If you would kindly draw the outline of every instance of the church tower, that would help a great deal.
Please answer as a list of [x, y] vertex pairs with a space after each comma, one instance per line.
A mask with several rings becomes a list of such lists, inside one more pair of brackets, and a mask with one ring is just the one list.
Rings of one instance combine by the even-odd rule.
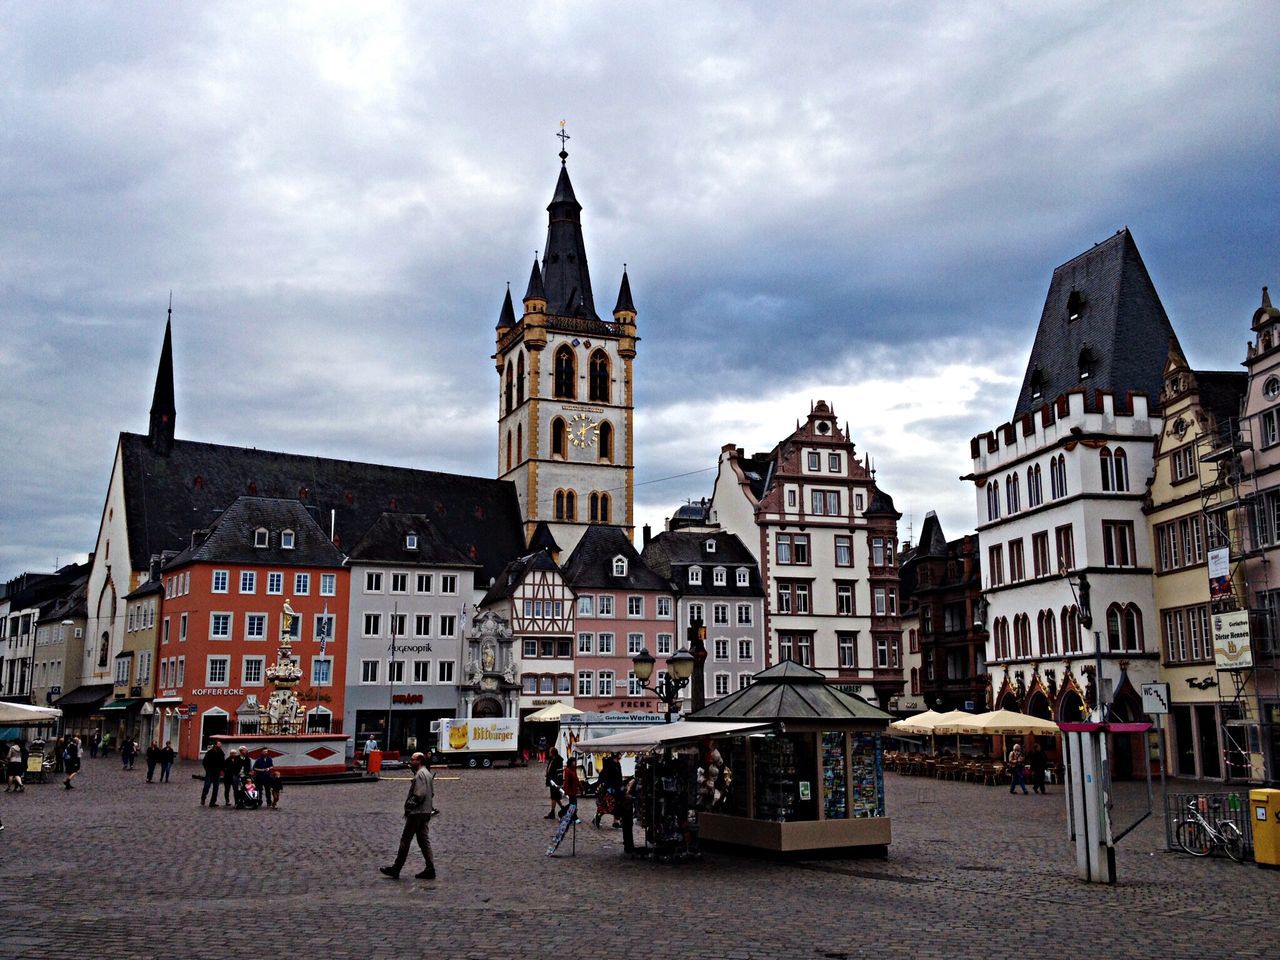
[[500, 382], [498, 477], [515, 482], [528, 541], [540, 521], [545, 523], [565, 557], [573, 550], [588, 524], [610, 524], [633, 534], [633, 362], [636, 355], [636, 312], [625, 267], [611, 320], [603, 320], [596, 311], [582, 231], [581, 210], [567, 172], [567, 153], [562, 147], [559, 177], [548, 209], [548, 230], [540, 263], [535, 256], [523, 302], [523, 315], [517, 318], [508, 288], [497, 323], [495, 363]]
[[171, 450], [175, 439], [176, 404], [175, 399], [171, 331], [172, 309], [170, 305], [153, 394], [147, 440], [152, 449], [161, 456], [167, 456]]

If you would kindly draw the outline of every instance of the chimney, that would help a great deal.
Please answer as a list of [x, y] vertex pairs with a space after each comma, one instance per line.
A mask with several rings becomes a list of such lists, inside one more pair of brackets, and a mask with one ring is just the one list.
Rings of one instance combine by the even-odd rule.
[[647, 522], [642, 529], [642, 548], [648, 546], [652, 537], [651, 527]]

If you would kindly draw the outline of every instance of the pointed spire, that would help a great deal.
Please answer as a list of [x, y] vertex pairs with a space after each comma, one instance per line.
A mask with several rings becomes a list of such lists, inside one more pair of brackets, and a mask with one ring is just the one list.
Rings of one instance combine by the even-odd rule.
[[577, 201], [565, 164], [567, 153], [561, 150], [562, 165], [552, 200], [547, 209], [549, 215], [547, 237], [543, 252], [542, 273], [548, 313], [556, 316], [579, 317], [597, 320], [581, 223], [582, 205]]
[[1262, 298], [1261, 305], [1264, 309], [1272, 307], [1272, 304], [1267, 286], [1262, 286]]
[[529, 301], [541, 301], [545, 305], [546, 298], [541, 271], [536, 252], [533, 263], [527, 289], [523, 299], [528, 310]]
[[171, 334], [172, 298], [171, 293], [169, 311], [151, 405], [148, 443], [159, 455], [168, 455], [174, 441], [174, 430], [176, 417]]
[[514, 327], [516, 322], [514, 312], [509, 282], [508, 283], [497, 324], [498, 330]]
[[615, 318], [620, 318], [624, 314], [629, 314], [631, 319], [635, 319], [636, 311], [633, 302], [626, 265], [625, 263], [617, 301], [613, 311]]

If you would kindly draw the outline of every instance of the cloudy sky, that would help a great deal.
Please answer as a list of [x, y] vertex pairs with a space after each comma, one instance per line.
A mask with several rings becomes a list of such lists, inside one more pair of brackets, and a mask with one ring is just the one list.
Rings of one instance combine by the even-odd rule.
[[78, 558], [93, 544], [118, 431], [144, 431], [169, 291], [173, 289], [179, 437], [487, 475], [496, 469], [497, 380], [489, 356], [505, 281], [522, 293], [557, 174], [557, 124], [564, 118], [598, 301], [611, 306], [624, 261], [629, 266], [643, 340], [637, 367], [637, 520], [658, 525], [684, 499], [709, 494], [716, 453], [726, 441], [764, 451], [788, 433], [817, 397], [833, 402], [914, 530], [933, 508], [952, 537], [973, 527], [967, 439], [1010, 416], [1052, 268], [1128, 224], [1194, 366], [1221, 369], [1238, 365], [1262, 284], [1280, 285], [1277, 5], [1273, 3], [1110, 3], [628, 3], [7, 5], [0, 40], [0, 296], [4, 479], [0, 491], [0, 578]]

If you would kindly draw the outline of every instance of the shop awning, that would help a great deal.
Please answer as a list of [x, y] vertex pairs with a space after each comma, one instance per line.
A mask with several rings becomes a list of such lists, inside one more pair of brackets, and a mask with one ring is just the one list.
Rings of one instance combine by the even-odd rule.
[[115, 700], [105, 704], [99, 709], [102, 711], [126, 711], [134, 707], [143, 701], [137, 698], [125, 698]]
[[105, 684], [87, 685], [75, 688], [57, 699], [55, 703], [59, 708], [90, 707], [96, 707], [113, 694], [113, 684]]
[[154, 698], [153, 703], [157, 705], [164, 705], [182, 703], [183, 698], [176, 696], [171, 696], [169, 697], [160, 697]]
[[680, 721], [667, 724], [659, 724], [598, 738], [576, 742], [571, 749], [577, 753], [641, 752], [663, 747], [695, 742], [708, 738], [739, 736], [778, 729], [782, 725], [773, 721], [726, 723]]

